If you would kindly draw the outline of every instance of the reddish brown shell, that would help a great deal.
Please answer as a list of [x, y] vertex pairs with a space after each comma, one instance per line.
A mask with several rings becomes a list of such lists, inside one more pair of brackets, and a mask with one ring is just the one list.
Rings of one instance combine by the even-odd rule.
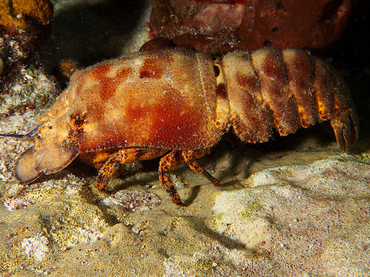
[[81, 153], [114, 147], [122, 148], [133, 147], [176, 149], [201, 149], [210, 147], [217, 142], [222, 131], [215, 128], [216, 118], [216, 100], [212, 61], [210, 57], [200, 54], [191, 54], [175, 51], [137, 54], [103, 63], [85, 70], [79, 77], [77, 81], [73, 81], [67, 91], [69, 98], [74, 98], [74, 104], [68, 108], [69, 122], [79, 143]]
[[323, 61], [312, 56], [306, 51], [289, 49], [281, 51], [270, 49], [261, 49], [250, 54], [246, 52], [234, 52], [225, 56], [223, 60], [223, 66], [225, 70], [231, 111], [231, 122], [240, 138], [249, 142], [266, 142], [270, 136], [272, 128], [277, 128], [281, 136], [285, 136], [290, 133], [294, 133], [301, 126], [306, 128], [314, 124], [319, 120], [330, 120], [338, 142], [342, 150], [346, 150], [348, 146], [353, 145], [357, 139], [358, 119], [347, 87], [341, 76], [328, 64]]
[[[119, 161], [130, 162], [141, 159], [150, 159], [169, 151], [175, 151], [162, 166], [164, 171], [184, 161], [211, 180], [211, 176], [198, 166], [193, 155], [202, 155], [219, 141], [223, 133], [232, 126], [241, 140], [254, 143], [267, 141], [275, 128], [283, 136], [295, 132], [298, 128], [311, 126], [319, 120], [330, 120], [338, 142], [343, 150], [354, 143], [357, 137], [358, 120], [347, 88], [341, 76], [326, 63], [301, 50], [286, 50], [262, 49], [252, 53], [242, 52], [233, 52], [221, 58], [213, 59], [205, 54], [175, 50], [139, 53], [101, 63], [74, 74], [68, 87], [58, 98], [53, 107], [40, 119], [42, 123], [35, 140], [35, 146], [22, 156], [16, 168], [17, 175], [22, 182], [29, 182], [37, 178], [41, 173], [50, 174], [64, 168], [80, 153], [101, 151], [107, 149], [117, 149], [117, 153], [111, 153], [105, 167], [111, 177]], [[109, 178], [101, 171], [99, 178], [102, 189]], [[169, 180], [163, 172], [162, 180]], [[176, 152], [182, 151], [182, 159]]]

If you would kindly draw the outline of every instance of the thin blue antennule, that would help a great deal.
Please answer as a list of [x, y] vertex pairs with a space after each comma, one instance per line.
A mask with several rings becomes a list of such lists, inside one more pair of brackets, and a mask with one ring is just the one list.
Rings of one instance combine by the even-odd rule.
[[32, 136], [40, 127], [42, 125], [38, 125], [38, 126], [28, 133], [24, 135], [18, 134], [0, 134], [0, 137], [7, 137], [20, 138], [24, 138]]

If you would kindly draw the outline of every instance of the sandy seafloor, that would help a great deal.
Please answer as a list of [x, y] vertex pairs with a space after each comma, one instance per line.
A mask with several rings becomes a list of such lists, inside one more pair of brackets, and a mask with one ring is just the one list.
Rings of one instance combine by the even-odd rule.
[[[115, 194], [104, 194], [94, 188], [96, 172], [76, 161], [63, 171], [40, 179], [22, 191], [16, 181], [0, 182], [0, 193], [3, 203], [0, 207], [0, 272], [5, 276], [279, 276], [370, 276], [370, 136], [369, 127], [370, 101], [369, 97], [370, 79], [369, 67], [354, 61], [356, 57], [348, 49], [349, 43], [344, 42], [333, 55], [334, 65], [346, 77], [360, 118], [360, 139], [347, 155], [339, 151], [329, 124], [325, 123], [283, 138], [276, 137], [264, 145], [247, 145], [231, 143], [229, 138], [218, 144], [209, 155], [200, 160], [200, 164], [222, 183], [220, 187], [214, 187], [208, 181], [185, 166], [172, 171], [172, 176], [187, 207], [176, 207], [159, 183], [157, 171], [158, 159], [133, 165], [129, 174], [111, 181], [108, 188]], [[55, 1], [55, 23], [53, 37], [44, 47], [43, 62], [49, 70], [63, 59], [74, 59], [84, 67], [99, 61], [137, 50], [137, 46], [146, 40], [143, 16], [148, 14], [144, 3], [124, 1], [120, 4], [114, 1], [82, 1]], [[2, 141], [1, 150], [17, 143], [8, 139]], [[3, 167], [2, 179], [11, 178]], [[24, 146], [13, 146], [19, 152], [23, 152]], [[346, 37], [355, 41], [357, 33]], [[16, 160], [18, 153], [7, 158]]]

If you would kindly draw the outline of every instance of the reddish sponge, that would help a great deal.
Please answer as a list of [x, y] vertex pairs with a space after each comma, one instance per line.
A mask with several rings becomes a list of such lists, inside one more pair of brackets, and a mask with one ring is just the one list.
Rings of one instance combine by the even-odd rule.
[[293, 48], [322, 49], [329, 45], [340, 37], [347, 23], [352, 4], [351, 0], [313, 0], [309, 1], [279, 0], [228, 1], [174, 0], [152, 0], [153, 6], [150, 23], [156, 35], [170, 39], [178, 46], [191, 47], [206, 53], [224, 53], [235, 49], [244, 50], [253, 50], [268, 46], [280, 49]]

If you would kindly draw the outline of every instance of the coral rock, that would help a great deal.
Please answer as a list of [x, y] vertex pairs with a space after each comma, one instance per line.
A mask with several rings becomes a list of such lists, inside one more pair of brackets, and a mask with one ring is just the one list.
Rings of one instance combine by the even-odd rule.
[[20, 35], [24, 36], [24, 33], [30, 33], [26, 38], [32, 40], [32, 43], [39, 44], [41, 45], [49, 36], [51, 32], [51, 24], [53, 13], [53, 6], [49, 0], [16, 0], [12, 1], [0, 1], [0, 30], [6, 30], [11, 35], [19, 36]]
[[253, 50], [268, 46], [280, 49], [289, 48], [303, 48], [318, 49], [326, 47], [340, 37], [346, 25], [351, 8], [351, 0], [329, 0], [295, 1], [291, 0], [245, 1], [180, 1], [152, 0], [153, 8], [150, 23], [155, 34], [172, 40], [179, 46], [193, 47], [199, 51], [210, 53], [216, 53], [225, 52], [236, 49], [243, 50]]

